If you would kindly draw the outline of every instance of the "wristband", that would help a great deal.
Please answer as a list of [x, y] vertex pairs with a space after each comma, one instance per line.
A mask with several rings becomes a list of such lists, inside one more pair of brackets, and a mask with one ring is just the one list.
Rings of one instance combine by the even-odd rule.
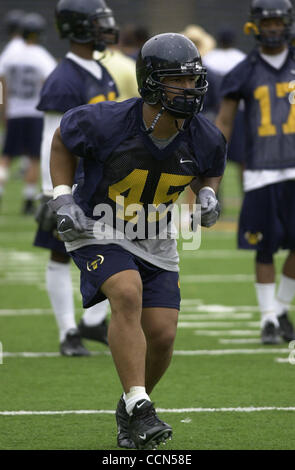
[[209, 186], [205, 186], [201, 188], [199, 192], [199, 193], [204, 189], [206, 189], [212, 191], [215, 196], [215, 192], [213, 188]]
[[70, 186], [66, 185], [59, 185], [55, 187], [54, 186], [53, 193], [53, 197], [54, 201], [58, 197], [63, 195], [72, 194], [72, 190]]

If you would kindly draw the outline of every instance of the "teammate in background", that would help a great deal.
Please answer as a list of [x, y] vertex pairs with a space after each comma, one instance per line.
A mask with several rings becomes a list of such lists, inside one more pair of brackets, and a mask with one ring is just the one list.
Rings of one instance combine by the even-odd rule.
[[146, 27], [133, 24], [125, 24], [120, 30], [119, 47], [122, 53], [126, 55], [132, 59], [136, 61], [139, 51], [144, 43], [149, 39], [150, 35], [148, 30]]
[[[81, 289], [84, 307], [89, 307], [105, 297], [109, 299], [112, 311], [108, 334], [110, 348], [124, 392], [117, 405], [118, 446], [130, 448], [154, 448], [172, 435], [172, 428], [158, 418], [149, 396], [169, 366], [172, 355], [180, 301], [178, 256], [176, 240], [171, 234], [171, 216], [172, 206], [186, 186], [191, 185], [197, 195], [201, 208], [201, 225], [208, 227], [215, 223], [219, 214], [219, 205], [215, 195], [225, 167], [226, 142], [218, 129], [199, 113], [207, 88], [206, 69], [202, 67], [200, 54], [194, 44], [182, 34], [165, 33], [155, 36], [146, 42], [139, 53], [136, 66], [138, 86], [141, 97], [118, 103], [107, 102], [73, 109], [65, 114], [53, 138], [50, 165], [55, 197], [49, 206], [57, 213], [58, 233], [66, 242], [66, 247], [81, 272]], [[75, 155], [79, 156], [84, 169], [84, 182], [79, 182], [73, 196], [71, 190], [76, 164]]]
[[6, 133], [2, 157], [0, 161], [0, 197], [4, 191], [4, 185], [8, 178], [10, 165], [13, 157], [24, 155], [29, 156], [29, 164], [24, 176], [25, 182], [23, 193], [24, 202], [23, 209], [23, 214], [32, 214], [34, 210], [34, 200], [37, 193], [37, 187], [39, 175], [39, 166], [40, 150], [43, 121], [43, 113], [36, 109], [41, 88], [45, 80], [57, 64], [55, 60], [43, 46], [39, 45], [40, 37], [45, 28], [45, 21], [43, 17], [35, 12], [24, 16], [21, 23], [23, 44], [18, 40], [14, 39], [14, 45], [10, 45], [0, 58], [0, 73], [4, 87], [5, 118], [6, 124]]
[[[222, 85], [223, 99], [216, 123], [225, 136], [229, 141], [235, 115], [241, 98], [245, 103], [246, 131], [246, 157], [243, 181], [245, 194], [240, 216], [238, 242], [239, 248], [256, 250], [256, 292], [261, 315], [261, 338], [263, 344], [278, 344], [281, 335], [285, 341], [295, 340], [295, 332], [288, 316], [289, 307], [295, 294], [295, 225], [294, 221], [295, 205], [295, 106], [290, 104], [289, 97], [292, 89], [289, 85], [294, 78], [295, 60], [294, 50], [288, 48], [288, 44], [293, 12], [290, 0], [253, 0], [250, 11], [250, 22], [246, 24], [246, 31], [254, 33], [258, 46], [236, 67], [225, 78]], [[278, 291], [276, 296], [274, 255], [280, 247], [290, 250], [284, 265]]]
[[12, 54], [15, 49], [17, 50], [19, 46], [23, 46], [24, 42], [21, 32], [21, 23], [25, 15], [25, 12], [21, 10], [10, 10], [5, 16], [3, 22], [5, 30], [9, 40], [3, 49], [1, 55], [1, 60], [3, 60], [5, 54]]
[[105, 66], [111, 75], [115, 82], [118, 90], [118, 96], [117, 101], [123, 101], [130, 98], [139, 96], [136, 78], [135, 65], [135, 61], [131, 58], [119, 50], [118, 46], [114, 45], [115, 46], [109, 46], [103, 54], [94, 55], [99, 59], [100, 56], [100, 63]]
[[213, 48], [204, 55], [204, 64], [212, 70], [217, 74], [223, 76], [229, 72], [240, 62], [245, 58], [245, 53], [240, 50], [235, 46], [236, 42], [236, 34], [233, 28], [229, 26], [224, 26], [219, 29], [216, 36], [217, 42], [217, 47]]
[[[246, 57], [245, 53], [236, 47], [236, 31], [230, 26], [224, 26], [219, 29], [216, 36], [217, 38], [217, 47], [210, 51], [204, 58], [204, 64], [215, 73], [217, 80], [217, 87], [219, 87], [217, 105], [217, 112], [218, 112], [221, 99], [222, 99], [222, 81], [224, 76], [228, 73]], [[238, 164], [239, 168], [241, 187], [242, 185], [242, 181], [245, 156], [245, 140], [244, 105], [241, 100], [236, 116], [228, 148], [228, 160]]]
[[[66, 252], [64, 244], [58, 237], [56, 231], [56, 217], [48, 210], [46, 202], [52, 198], [53, 189], [49, 171], [49, 162], [51, 142], [55, 130], [58, 126], [64, 113], [70, 109], [84, 104], [117, 99], [117, 89], [112, 78], [105, 68], [97, 61], [93, 60], [93, 50], [104, 51], [107, 44], [117, 43], [118, 33], [112, 12], [107, 6], [103, 0], [59, 0], [56, 9], [56, 22], [61, 37], [70, 40], [70, 50], [54, 71], [48, 78], [42, 90], [38, 109], [45, 113], [44, 122], [44, 128], [41, 153], [42, 185], [43, 197], [37, 216], [39, 227], [34, 244], [47, 249], [51, 252], [46, 274], [46, 284], [48, 293], [56, 319], [59, 331], [60, 353], [66, 356], [85, 356], [91, 354], [82, 344], [81, 337], [107, 344], [107, 323], [106, 319], [108, 302], [104, 301], [85, 310], [84, 314], [77, 329], [75, 317], [72, 282], [70, 270], [70, 257]], [[77, 182], [83, 181], [83, 173], [80, 166], [76, 175]]]
[[[212, 122], [214, 122], [218, 111], [219, 101], [219, 94], [220, 78], [210, 68], [206, 67], [207, 72], [208, 90], [204, 98], [202, 113]], [[212, 50], [216, 45], [215, 39], [210, 35], [201, 27], [198, 25], [188, 25], [181, 34], [182, 34], [189, 38], [195, 45], [198, 49], [202, 58]], [[181, 217], [181, 224], [183, 228], [189, 228], [190, 224], [191, 216], [193, 209], [193, 205], [195, 202], [195, 194], [189, 186], [185, 192], [184, 197], [185, 195], [184, 203], [186, 204], [187, 210], [182, 210]]]

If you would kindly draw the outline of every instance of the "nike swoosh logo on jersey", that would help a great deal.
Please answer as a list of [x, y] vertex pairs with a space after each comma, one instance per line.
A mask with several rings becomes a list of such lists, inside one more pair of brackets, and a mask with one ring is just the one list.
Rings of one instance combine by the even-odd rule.
[[183, 160], [181, 157], [180, 162], [181, 163], [192, 162], [192, 160]]
[[67, 219], [63, 218], [59, 225], [61, 226], [66, 220]]
[[142, 434], [139, 434], [139, 438], [143, 440], [146, 439], [146, 433]]

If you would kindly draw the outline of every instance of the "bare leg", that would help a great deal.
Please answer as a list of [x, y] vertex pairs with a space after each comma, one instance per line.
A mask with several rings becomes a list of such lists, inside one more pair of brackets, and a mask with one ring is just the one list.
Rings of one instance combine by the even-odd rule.
[[177, 327], [178, 312], [176, 309], [164, 308], [145, 308], [142, 312], [142, 325], [146, 338], [147, 343], [146, 366], [146, 390], [149, 395], [159, 381], [167, 369], [170, 363], [172, 357], [174, 341]]
[[142, 295], [142, 283], [139, 273], [135, 270], [127, 270], [115, 274], [105, 281], [102, 285], [101, 290], [109, 298], [111, 309], [111, 317], [108, 332], [108, 339], [109, 345], [115, 365], [125, 393], [128, 393], [132, 386], [145, 386], [145, 372], [146, 340], [141, 325]]

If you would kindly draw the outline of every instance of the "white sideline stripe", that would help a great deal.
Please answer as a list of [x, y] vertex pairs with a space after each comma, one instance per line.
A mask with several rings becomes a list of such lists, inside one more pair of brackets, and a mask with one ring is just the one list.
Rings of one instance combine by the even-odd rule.
[[261, 342], [260, 340], [256, 338], [230, 339], [222, 339], [224, 338], [220, 339], [217, 341], [221, 344], [261, 344]]
[[207, 283], [211, 282], [220, 283], [235, 283], [250, 282], [254, 282], [254, 275], [250, 274], [221, 274], [223, 275], [215, 274], [208, 274], [206, 275], [183, 275], [179, 278], [181, 283]]
[[[175, 350], [173, 353], [174, 356], [219, 356], [223, 355], [256, 354], [271, 354], [286, 353], [290, 353], [290, 349], [282, 349], [278, 348], [274, 349], [268, 348], [258, 348], [256, 349], [232, 349], [210, 350]], [[60, 352], [7, 352], [3, 351], [3, 357], [12, 358], [16, 358], [20, 357], [24, 358], [61, 357]], [[91, 351], [91, 355], [95, 356], [104, 355], [111, 355], [110, 351]]]
[[[216, 312], [218, 313], [214, 313], [192, 314], [184, 314], [180, 313], [179, 318], [182, 320], [222, 320], [226, 319], [235, 320], [252, 319], [253, 315], [252, 313], [222, 313]], [[191, 309], [187, 309], [188, 312]], [[182, 308], [181, 311], [183, 311]]]
[[180, 328], [208, 328], [212, 327], [231, 328], [245, 325], [247, 327], [259, 328], [260, 327], [260, 323], [259, 321], [255, 322], [241, 322], [243, 321], [235, 322], [222, 322], [224, 321], [218, 322], [181, 322], [181, 320], [178, 324], [179, 329]]
[[[241, 258], [245, 259], [249, 259], [253, 258], [254, 252], [250, 252], [247, 250], [240, 250], [236, 249], [228, 250], [204, 250], [200, 249], [200, 250], [193, 251], [187, 252], [189, 251], [184, 251], [180, 252], [181, 258], [187, 259], [185, 258], [193, 259], [191, 258], [208, 259], [241, 259]], [[287, 255], [287, 250], [280, 250], [276, 255], [276, 257], [283, 258]]]
[[257, 334], [258, 337], [261, 333], [257, 330], [196, 330], [195, 329], [194, 334], [200, 336], [211, 336], [215, 337], [216, 336], [242, 336], [240, 337], [248, 336], [252, 336], [256, 334]]
[[289, 363], [291, 366], [289, 358], [275, 358], [275, 362], [282, 363]]
[[[245, 407], [227, 408], [223, 407], [219, 408], [178, 408], [174, 409], [156, 408], [156, 411], [160, 413], [199, 413], [206, 412], [204, 413], [219, 412], [231, 412], [248, 413], [266, 411], [295, 411], [295, 407], [278, 407], [274, 406], [264, 407], [257, 407], [251, 406], [249, 407]], [[0, 411], [0, 415], [5, 416], [17, 416], [38, 415], [36, 416], [45, 415], [73, 415], [106, 414], [115, 414], [115, 410], [72, 410], [50, 411], [25, 411], [21, 410], [19, 411]]]

